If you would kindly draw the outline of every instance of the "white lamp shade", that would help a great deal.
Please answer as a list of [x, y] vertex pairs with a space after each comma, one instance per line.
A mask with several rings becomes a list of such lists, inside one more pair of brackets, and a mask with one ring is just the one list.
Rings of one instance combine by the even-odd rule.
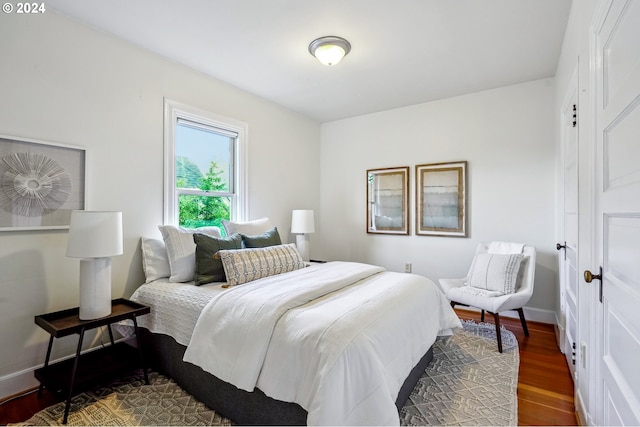
[[73, 210], [71, 216], [66, 255], [67, 257], [82, 258], [99, 258], [120, 255], [123, 253], [122, 218], [122, 212], [100, 211], [91, 211]]
[[295, 234], [306, 234], [315, 232], [314, 219], [314, 210], [292, 210], [292, 219], [291, 232]]

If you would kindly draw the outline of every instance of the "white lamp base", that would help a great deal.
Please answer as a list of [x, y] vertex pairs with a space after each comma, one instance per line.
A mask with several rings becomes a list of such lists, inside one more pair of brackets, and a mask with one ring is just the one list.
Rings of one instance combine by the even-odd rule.
[[102, 258], [89, 258], [80, 260], [80, 267], [79, 318], [82, 320], [90, 320], [105, 317], [111, 314], [111, 257], [104, 257]]
[[308, 234], [298, 234], [296, 237], [296, 244], [298, 251], [302, 257], [303, 261], [308, 262], [310, 261], [309, 248], [309, 238]]

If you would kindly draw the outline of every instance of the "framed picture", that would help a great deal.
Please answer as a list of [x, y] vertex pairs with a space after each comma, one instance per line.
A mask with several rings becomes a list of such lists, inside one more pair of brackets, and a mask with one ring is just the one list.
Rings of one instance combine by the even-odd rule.
[[398, 168], [374, 169], [367, 170], [367, 233], [409, 235], [409, 167], [396, 167]]
[[466, 175], [467, 161], [462, 162], [416, 165], [416, 235], [467, 237]]
[[0, 231], [38, 230], [47, 229], [65, 229], [69, 227], [71, 210], [85, 210], [86, 196], [86, 150], [82, 148], [23, 138], [0, 135]]

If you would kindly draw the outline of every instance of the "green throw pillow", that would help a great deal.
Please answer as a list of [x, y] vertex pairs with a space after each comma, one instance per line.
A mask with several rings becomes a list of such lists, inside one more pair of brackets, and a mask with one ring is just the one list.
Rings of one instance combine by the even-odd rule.
[[261, 235], [249, 236], [242, 234], [242, 240], [244, 244], [245, 248], [260, 248], [272, 246], [281, 245], [282, 243], [276, 226], [274, 228], [268, 231]]
[[213, 282], [225, 282], [226, 279], [222, 262], [220, 259], [214, 259], [214, 255], [220, 250], [225, 249], [225, 250], [242, 249], [242, 238], [240, 234], [234, 234], [225, 238], [218, 238], [203, 234], [198, 233], [194, 233], [193, 238], [196, 245], [195, 254], [196, 261], [195, 284], [200, 285]]

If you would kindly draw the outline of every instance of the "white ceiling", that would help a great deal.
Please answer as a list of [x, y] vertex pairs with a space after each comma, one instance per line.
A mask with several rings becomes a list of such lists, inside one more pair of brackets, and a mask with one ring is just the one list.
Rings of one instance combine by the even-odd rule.
[[[47, 0], [47, 6], [140, 46], [198, 70], [321, 122], [330, 121], [554, 76], [572, 0], [190, 0]], [[309, 42], [325, 34], [345, 37], [352, 45], [351, 53], [340, 63], [331, 67], [321, 65], [308, 51]]]

